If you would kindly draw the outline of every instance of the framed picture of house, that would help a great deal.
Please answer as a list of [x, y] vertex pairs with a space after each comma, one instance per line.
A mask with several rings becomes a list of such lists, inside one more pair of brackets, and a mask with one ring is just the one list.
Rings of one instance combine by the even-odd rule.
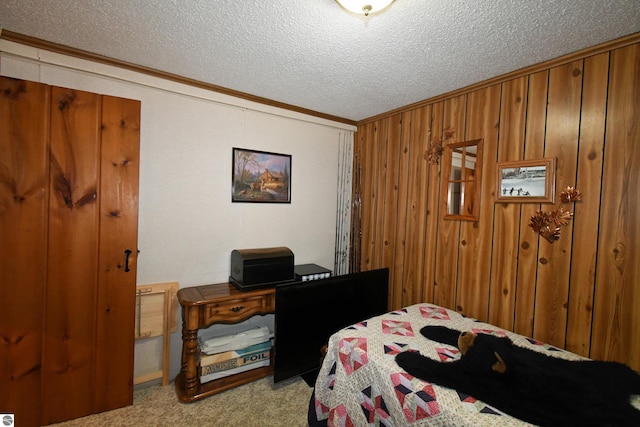
[[239, 148], [234, 147], [232, 163], [232, 202], [284, 203], [291, 203], [291, 155]]
[[545, 158], [543, 159], [502, 162], [497, 162], [496, 197], [496, 202], [515, 203], [553, 203], [555, 194], [555, 168], [556, 162], [555, 158]]

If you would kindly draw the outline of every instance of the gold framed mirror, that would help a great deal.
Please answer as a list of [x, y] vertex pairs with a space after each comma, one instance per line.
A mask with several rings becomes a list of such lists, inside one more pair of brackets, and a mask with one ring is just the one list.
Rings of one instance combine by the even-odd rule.
[[443, 165], [444, 169], [442, 177], [442, 189], [441, 194], [444, 212], [443, 218], [446, 219], [474, 221], [479, 220], [481, 179], [482, 173], [482, 161], [483, 139], [477, 139], [446, 145]]

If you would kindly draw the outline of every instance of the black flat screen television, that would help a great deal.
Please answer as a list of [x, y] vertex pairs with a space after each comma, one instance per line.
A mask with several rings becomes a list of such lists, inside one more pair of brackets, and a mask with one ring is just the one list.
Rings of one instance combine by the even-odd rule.
[[388, 282], [389, 270], [385, 268], [363, 272], [337, 276], [325, 279], [284, 284], [276, 286], [275, 340], [274, 349], [274, 382], [279, 382], [297, 375], [317, 373], [320, 367], [320, 348], [328, 343], [329, 337], [338, 330], [388, 311]]

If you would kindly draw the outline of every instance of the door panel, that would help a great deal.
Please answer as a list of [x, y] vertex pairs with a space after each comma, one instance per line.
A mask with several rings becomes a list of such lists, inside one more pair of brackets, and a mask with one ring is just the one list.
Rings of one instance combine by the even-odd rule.
[[3, 300], [0, 315], [0, 397], [2, 411], [12, 411], [23, 426], [39, 425], [40, 413], [33, 409], [41, 406], [40, 393], [40, 377], [42, 353], [42, 327], [44, 308], [43, 287], [46, 275], [46, 231], [48, 172], [48, 158], [47, 153], [49, 122], [49, 88], [42, 84], [0, 77], [0, 240], [0, 294]]
[[92, 413], [94, 360], [96, 333], [96, 303], [98, 244], [98, 205], [99, 137], [100, 95], [53, 87], [51, 109], [50, 195], [48, 255], [49, 261], [46, 295], [47, 305], [46, 315], [43, 368], [44, 424], [82, 416]]
[[[133, 372], [139, 152], [140, 102], [0, 77], [0, 262], [0, 294], [3, 303], [0, 318], [0, 410], [14, 413], [21, 426], [37, 426], [71, 419], [131, 404], [133, 395]], [[124, 250], [131, 250], [127, 266]]]
[[[133, 394], [134, 333], [135, 299], [137, 244], [140, 102], [132, 100], [103, 96], [102, 125], [101, 185], [99, 281], [97, 311], [98, 315], [96, 357], [97, 368], [95, 379], [96, 404], [95, 411], [100, 412], [132, 404]], [[128, 257], [124, 251], [130, 251]]]

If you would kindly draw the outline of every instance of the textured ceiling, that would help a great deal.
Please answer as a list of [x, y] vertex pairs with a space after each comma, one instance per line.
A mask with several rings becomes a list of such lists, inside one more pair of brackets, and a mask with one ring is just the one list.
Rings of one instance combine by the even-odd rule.
[[640, 0], [397, 0], [383, 13], [365, 18], [346, 12], [333, 0], [1, 0], [0, 5], [0, 27], [7, 30], [280, 102], [355, 121], [367, 118], [511, 71], [640, 31]]

